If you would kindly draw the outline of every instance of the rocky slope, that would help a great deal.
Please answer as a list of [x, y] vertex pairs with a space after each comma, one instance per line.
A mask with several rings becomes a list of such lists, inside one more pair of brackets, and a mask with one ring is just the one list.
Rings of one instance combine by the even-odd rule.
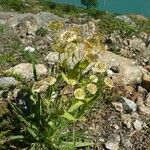
[[[64, 60], [72, 67], [85, 56], [92, 61], [91, 62], [86, 71], [91, 70], [94, 64], [94, 58], [101, 60], [107, 64], [107, 76], [112, 78], [115, 86], [112, 91], [113, 94], [119, 93], [121, 95], [115, 99], [114, 97], [108, 105], [107, 98], [102, 104], [98, 103], [98, 108], [93, 109], [91, 113], [88, 116], [88, 121], [81, 125], [87, 129], [89, 135], [96, 143], [98, 149], [119, 150], [145, 150], [150, 148], [150, 35], [146, 33], [140, 33], [138, 36], [134, 35], [131, 37], [123, 37], [116, 31], [112, 34], [101, 35], [97, 27], [97, 20], [90, 19], [76, 18], [73, 20], [68, 17], [61, 18], [51, 13], [45, 12], [41, 12], [36, 14], [24, 13], [26, 14], [21, 14], [10, 12], [0, 12], [0, 23], [2, 30], [0, 33], [0, 63], [1, 61], [0, 70], [0, 105], [1, 107], [6, 105], [6, 99], [15, 100], [16, 97], [21, 86], [19, 81], [17, 81], [16, 73], [24, 80], [31, 83], [33, 79], [32, 66], [31, 61], [24, 51], [34, 51], [34, 56], [37, 63], [36, 67], [37, 73], [40, 78], [47, 77], [49, 68], [58, 61], [62, 62]], [[69, 33], [70, 41], [76, 40], [76, 46], [73, 44], [68, 46], [64, 41], [61, 36]], [[126, 22], [136, 27], [136, 24], [125, 18]], [[113, 49], [118, 49], [120, 50], [119, 54], [113, 53]], [[94, 45], [86, 44], [85, 39]], [[91, 51], [87, 50], [89, 45]], [[71, 56], [75, 56], [73, 60]], [[75, 39], [81, 39], [78, 41]]]

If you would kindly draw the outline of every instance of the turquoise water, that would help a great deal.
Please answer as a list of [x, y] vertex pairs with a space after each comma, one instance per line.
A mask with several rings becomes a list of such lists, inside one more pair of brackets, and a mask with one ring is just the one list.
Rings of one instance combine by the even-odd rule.
[[[98, 5], [97, 9], [102, 10], [118, 13], [123, 14], [140, 14], [145, 16], [150, 17], [150, 0], [98, 0]], [[74, 4], [72, 5], [82, 6], [80, 2], [80, 0], [53, 0], [53, 1], [61, 3]]]

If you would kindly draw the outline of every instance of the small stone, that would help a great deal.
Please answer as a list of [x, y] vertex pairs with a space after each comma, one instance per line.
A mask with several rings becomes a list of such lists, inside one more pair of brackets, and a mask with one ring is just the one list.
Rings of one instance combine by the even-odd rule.
[[133, 101], [124, 97], [123, 96], [121, 100], [124, 110], [130, 113], [131, 112], [135, 112], [137, 109], [137, 104]]
[[132, 118], [131, 120], [131, 115], [127, 114], [122, 114], [121, 116], [123, 124], [126, 125], [127, 128], [131, 128]]
[[148, 70], [150, 73], [150, 65], [146, 65], [146, 66], [143, 67]]
[[109, 150], [118, 150], [119, 148], [119, 143], [115, 142], [107, 141], [109, 142], [105, 143], [105, 147]]
[[116, 124], [114, 124], [113, 127], [117, 130], [119, 130], [120, 127]]
[[127, 94], [131, 94], [136, 90], [131, 86], [127, 85], [123, 88], [126, 90]]
[[144, 96], [145, 98], [145, 96], [147, 92], [148, 91], [144, 88], [140, 86], [138, 86], [138, 93], [142, 94]]
[[146, 89], [149, 93], [150, 91], [150, 76], [149, 75], [145, 73], [143, 76], [142, 85], [142, 87]]
[[146, 100], [146, 104], [145, 102], [146, 106], [150, 107], [150, 92], [147, 96]]
[[123, 146], [128, 149], [133, 147], [132, 143], [130, 142], [129, 138], [123, 138], [122, 141]]
[[58, 62], [59, 58], [59, 53], [57, 52], [51, 52], [47, 55], [46, 59], [50, 65], [52, 65]]
[[112, 102], [112, 104], [115, 108], [117, 111], [122, 112], [123, 112], [123, 107], [121, 103], [117, 102]]
[[108, 77], [112, 77], [114, 74], [112, 70], [107, 70], [107, 73]]
[[138, 120], [136, 120], [133, 124], [135, 129], [138, 130], [142, 130], [142, 122], [141, 122]]
[[139, 114], [140, 114], [148, 116], [150, 115], [150, 108], [143, 105], [139, 106], [139, 107], [138, 111], [139, 109]]
[[4, 89], [5, 88], [13, 86], [16, 86], [18, 82], [15, 78], [11, 77], [4, 77], [0, 78], [0, 87]]
[[118, 66], [111, 66], [110, 70], [111, 69], [114, 73], [119, 73], [120, 70]]

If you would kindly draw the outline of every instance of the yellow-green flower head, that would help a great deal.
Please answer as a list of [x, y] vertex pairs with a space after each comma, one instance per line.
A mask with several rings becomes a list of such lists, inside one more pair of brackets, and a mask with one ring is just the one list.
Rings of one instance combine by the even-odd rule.
[[40, 81], [35, 82], [35, 84], [33, 86], [33, 91], [38, 93], [41, 92], [45, 92], [47, 89], [49, 85], [51, 85], [55, 84], [56, 80], [57, 79], [51, 76], [49, 77], [48, 77]]
[[96, 84], [88, 84], [87, 87], [88, 92], [91, 94], [95, 94], [97, 92], [97, 88]]
[[39, 81], [38, 81], [34, 83], [33, 88], [32, 86], [33, 91], [38, 93], [43, 92], [47, 90], [48, 86], [47, 84], [44, 84], [43, 80]]
[[57, 81], [55, 77], [50, 76], [46, 78], [45, 77], [44, 82], [49, 85], [54, 85], [56, 82]]
[[74, 93], [75, 98], [82, 100], [85, 98], [85, 91], [81, 88], [79, 88], [75, 90]]
[[109, 87], [112, 88], [113, 86], [113, 81], [109, 78], [107, 76], [104, 80], [105, 84]]
[[68, 30], [64, 31], [60, 36], [60, 40], [62, 40], [68, 42], [72, 42], [77, 40], [77, 36], [76, 32]]
[[98, 79], [99, 78], [95, 75], [91, 75], [90, 78], [91, 81], [95, 83], [97, 83]]
[[106, 71], [107, 67], [106, 63], [100, 62], [97, 63], [96, 62], [93, 68], [92, 67], [93, 72], [105, 73], [104, 72]]
[[74, 79], [68, 79], [67, 81], [67, 85], [68, 84], [73, 86], [77, 84], [77, 81]]

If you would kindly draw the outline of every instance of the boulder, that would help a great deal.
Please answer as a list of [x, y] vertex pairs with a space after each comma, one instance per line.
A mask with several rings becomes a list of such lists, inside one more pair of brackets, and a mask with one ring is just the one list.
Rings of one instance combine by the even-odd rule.
[[[19, 64], [11, 68], [6, 71], [8, 73], [14, 74], [18, 74], [19, 75], [27, 81], [32, 80], [34, 77], [33, 71], [33, 67], [32, 64], [28, 63], [22, 63], [20, 64]], [[46, 69], [45, 65], [41, 64], [38, 64], [34, 67], [36, 67], [37, 76], [41, 77], [42, 76], [46, 76], [47, 74], [47, 67]]]
[[[119, 74], [122, 78], [122, 80], [123, 84], [127, 85], [128, 84], [134, 84], [138, 83], [142, 81], [143, 71], [145, 71], [145, 69], [142, 69], [144, 68], [138, 66], [133, 60], [130, 60], [121, 56], [115, 54], [109, 51], [104, 51], [106, 52], [101, 52], [99, 55], [99, 60], [101, 60], [107, 64], [108, 68], [111, 68], [113, 66], [118, 66], [119, 71], [120, 69], [119, 73], [115, 74], [118, 76]], [[115, 80], [117, 80], [116, 78]]]
[[0, 88], [4, 88], [3, 89], [8, 87], [15, 86], [16, 86], [18, 82], [15, 78], [11, 77], [1, 77], [0, 80]]

